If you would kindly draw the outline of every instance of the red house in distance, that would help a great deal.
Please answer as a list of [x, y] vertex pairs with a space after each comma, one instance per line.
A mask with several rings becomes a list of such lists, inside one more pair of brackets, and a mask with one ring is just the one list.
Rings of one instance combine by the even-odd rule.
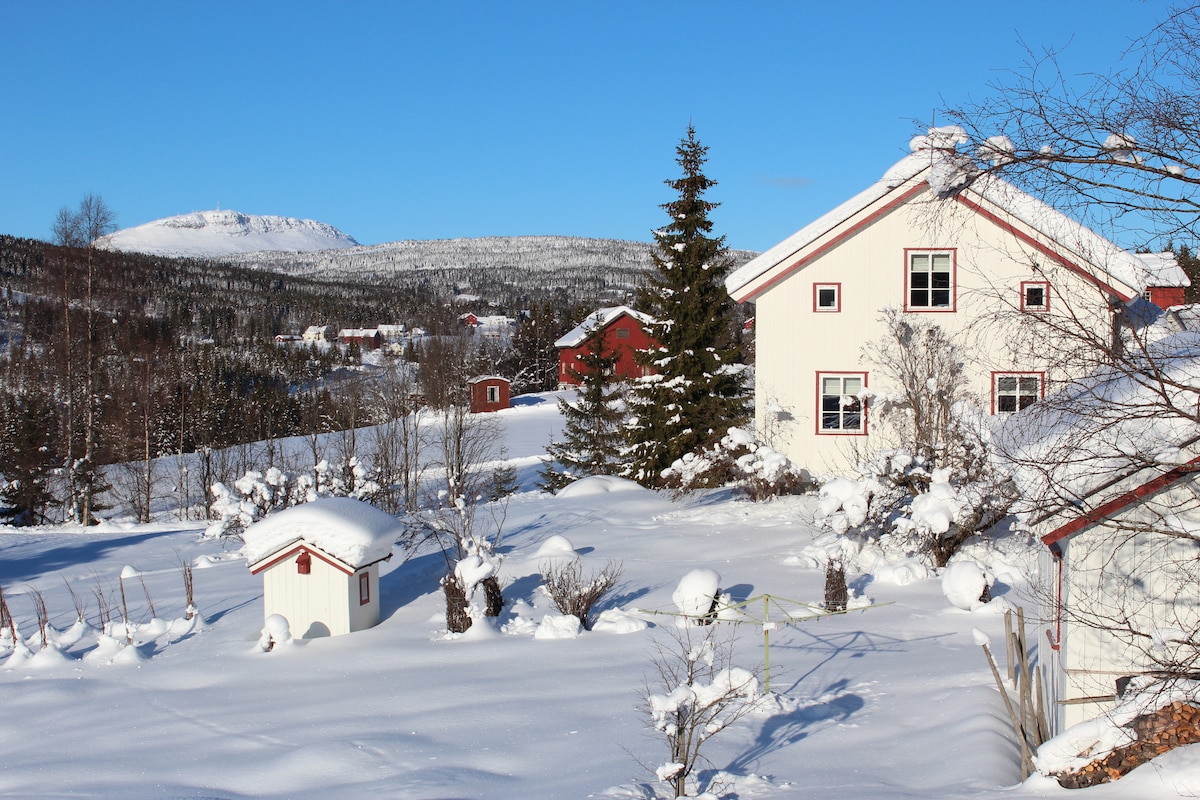
[[647, 370], [635, 360], [635, 352], [658, 345], [645, 333], [645, 326], [653, 322], [649, 316], [624, 306], [597, 309], [581, 323], [554, 343], [559, 351], [559, 371], [558, 380], [560, 389], [579, 385], [580, 381], [579, 374], [587, 371], [580, 359], [590, 353], [591, 341], [603, 332], [606, 352], [618, 356], [613, 375], [619, 379], [639, 378], [646, 374]]

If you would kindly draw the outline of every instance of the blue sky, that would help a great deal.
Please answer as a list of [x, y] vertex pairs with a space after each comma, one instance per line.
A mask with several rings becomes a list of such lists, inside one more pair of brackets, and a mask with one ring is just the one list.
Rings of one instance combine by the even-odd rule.
[[90, 192], [103, 194], [123, 227], [211, 207], [314, 219], [334, 225], [363, 242], [503, 235], [556, 234], [649, 241], [672, 194], [663, 182], [677, 174], [673, 150], [691, 120], [708, 151], [715, 227], [734, 248], [764, 250], [878, 178], [935, 110], [988, 96], [990, 86], [1029, 58], [1025, 49], [1066, 48], [1061, 62], [1069, 75], [1106, 70], [1165, 14], [1165, 3], [1122, 0], [980, 3], [651, 0], [594, 2], [280, 2], [11, 2], [0, 5], [0, 27], [7, 32], [0, 54], [0, 233], [47, 239], [56, 210]]

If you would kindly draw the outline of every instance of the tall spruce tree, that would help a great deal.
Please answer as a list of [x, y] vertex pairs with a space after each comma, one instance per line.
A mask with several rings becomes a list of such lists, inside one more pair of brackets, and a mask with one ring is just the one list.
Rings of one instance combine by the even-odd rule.
[[708, 149], [697, 140], [693, 125], [675, 149], [683, 177], [666, 181], [679, 197], [663, 206], [669, 216], [668, 224], [656, 231], [657, 249], [653, 256], [654, 269], [638, 296], [639, 309], [656, 319], [646, 329], [659, 346], [639, 353], [639, 360], [651, 374], [637, 381], [630, 396], [631, 423], [627, 429], [632, 459], [629, 476], [648, 487], [661, 484], [661, 472], [681, 456], [717, 442], [731, 426], [743, 424], [749, 417], [748, 394], [741, 377], [740, 355], [731, 335], [733, 304], [722, 282], [732, 263], [723, 236], [713, 237], [709, 213], [719, 205], [703, 199], [706, 191], [716, 184], [702, 173]]
[[573, 403], [562, 397], [559, 401], [559, 409], [564, 419], [563, 440], [551, 443], [546, 450], [552, 458], [541, 473], [541, 487], [549, 491], [556, 491], [583, 477], [604, 474], [614, 475], [622, 471], [624, 403], [623, 383], [614, 379], [614, 371], [619, 355], [607, 345], [605, 331], [602, 326], [589, 342], [587, 352], [580, 357], [580, 368], [570, 370], [580, 381], [578, 399]]

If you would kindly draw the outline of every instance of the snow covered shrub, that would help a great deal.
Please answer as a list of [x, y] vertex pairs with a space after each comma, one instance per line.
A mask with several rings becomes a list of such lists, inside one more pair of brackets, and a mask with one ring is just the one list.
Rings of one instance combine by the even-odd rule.
[[811, 489], [814, 485], [808, 472], [796, 466], [782, 454], [756, 439], [751, 433], [737, 427], [729, 429], [726, 435], [711, 447], [687, 454], [673, 463], [662, 475], [663, 485], [682, 492], [729, 485], [736, 486], [752, 500], [759, 501], [786, 494], [797, 494]]
[[710, 625], [717, 619], [717, 609], [720, 597], [719, 592], [720, 574], [714, 570], [705, 568], [698, 568], [690, 571], [682, 577], [672, 595], [672, 599], [681, 615], [691, 618], [688, 622], [697, 625]]
[[1005, 517], [1014, 500], [1015, 494], [1010, 483], [987, 471], [974, 480], [949, 468], [931, 469], [926, 461], [906, 450], [881, 451], [859, 466], [860, 478], [835, 478], [822, 485], [814, 520], [817, 525], [864, 542], [875, 542], [890, 554], [922, 556], [937, 568], [943, 567], [970, 537], [984, 532]]
[[717, 627], [676, 629], [665, 639], [655, 640], [651, 657], [652, 675], [647, 675], [640, 706], [648, 715], [654, 735], [664, 737], [669, 759], [657, 767], [643, 763], [680, 798], [688, 795], [688, 783], [703, 760], [702, 749], [705, 743], [752, 711], [759, 696], [758, 671], [733, 666], [734, 639]]
[[594, 622], [592, 610], [596, 602], [614, 587], [622, 574], [623, 567], [620, 562], [608, 561], [599, 572], [589, 575], [584, 574], [581, 561], [576, 558], [566, 562], [547, 561], [540, 567], [544, 581], [543, 588], [554, 606], [561, 614], [577, 617], [584, 629], [590, 631]]

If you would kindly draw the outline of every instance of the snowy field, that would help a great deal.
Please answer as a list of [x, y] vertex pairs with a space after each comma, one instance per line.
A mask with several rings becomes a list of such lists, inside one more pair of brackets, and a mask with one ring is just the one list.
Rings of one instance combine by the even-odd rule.
[[[809, 497], [754, 504], [722, 492], [676, 500], [639, 489], [553, 498], [534, 489], [537, 459], [560, 421], [550, 398], [502, 413], [510, 453], [526, 485], [510, 502], [501, 549], [507, 606], [496, 627], [479, 626], [457, 640], [446, 636], [439, 580], [445, 564], [438, 552], [391, 559], [382, 577], [383, 622], [367, 631], [261, 651], [262, 587], [235, 550], [200, 538], [200, 523], [133, 526], [112, 522], [90, 531], [0, 529], [0, 582], [32, 656], [0, 648], [0, 796], [19, 798], [522, 798], [648, 798], [665, 789], [648, 770], [667, 761], [666, 745], [638, 704], [653, 671], [649, 652], [674, 626], [673, 617], [643, 612], [673, 610], [672, 593], [683, 575], [696, 567], [713, 568], [735, 601], [769, 594], [788, 602], [818, 603], [824, 576], [804, 554], [815, 534], [806, 522]], [[717, 798], [1015, 798], [1077, 796], [1040, 777], [1020, 785], [1018, 756], [998, 693], [973, 631], [984, 630], [1002, 652], [1002, 606], [1020, 604], [1021, 549], [1011, 544], [988, 560], [1001, 578], [993, 604], [969, 613], [950, 606], [936, 577], [904, 582], [905, 570], [849, 576], [866, 610], [781, 628], [770, 635], [772, 703], [708, 743], [702, 782]], [[538, 638], [534, 633], [552, 608], [540, 590], [541, 544], [556, 534], [567, 538], [592, 572], [612, 558], [625, 567], [619, 586], [601, 605], [644, 619], [649, 626], [629, 633], [586, 632], [572, 638]], [[1078, 791], [1087, 798], [1152, 798], [1200, 795], [1200, 755], [1185, 747], [1109, 786]], [[89, 620], [95, 624], [94, 586], [112, 594], [123, 571], [131, 618], [138, 623], [138, 647], [116, 653], [77, 627], [67, 584], [89, 602]], [[40, 651], [30, 589], [43, 594], [62, 648]], [[762, 667], [762, 627], [742, 625], [736, 645], [736, 664]], [[181, 559], [193, 564], [201, 624], [185, 623]]]

